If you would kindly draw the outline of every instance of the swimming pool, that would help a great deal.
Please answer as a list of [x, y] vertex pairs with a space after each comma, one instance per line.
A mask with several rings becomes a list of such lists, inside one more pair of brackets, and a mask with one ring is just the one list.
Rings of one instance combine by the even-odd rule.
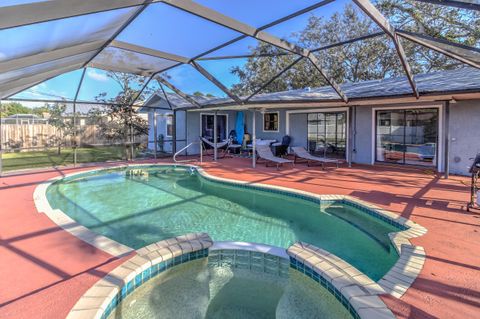
[[292, 196], [213, 181], [186, 167], [163, 166], [140, 166], [96, 171], [80, 174], [57, 181], [47, 189], [47, 197], [52, 208], [60, 210], [89, 229], [135, 249], [160, 240], [192, 232], [206, 232], [216, 241], [240, 241], [261, 243], [286, 248], [297, 241], [307, 242], [331, 252], [350, 263], [374, 280], [380, 279], [396, 262], [398, 255], [387, 234], [400, 229], [347, 204], [335, 202], [321, 204]]

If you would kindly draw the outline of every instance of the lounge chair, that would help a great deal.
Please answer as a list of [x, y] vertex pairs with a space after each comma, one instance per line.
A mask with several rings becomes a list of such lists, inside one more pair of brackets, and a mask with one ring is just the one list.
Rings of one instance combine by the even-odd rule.
[[330, 159], [328, 158], [315, 156], [309, 153], [305, 148], [300, 146], [295, 146], [297, 147], [291, 147], [294, 153], [294, 162], [296, 163], [300, 162], [299, 159], [303, 162], [306, 162], [308, 167], [309, 165], [313, 163], [317, 163], [321, 164], [323, 170], [325, 162], [326, 163], [335, 163], [338, 169], [340, 160], [336, 159]]
[[279, 166], [285, 163], [291, 163], [293, 167], [294, 165], [294, 161], [274, 156], [270, 148], [270, 146], [266, 145], [260, 145], [256, 146], [256, 151], [258, 156], [257, 160], [262, 159], [266, 161], [266, 167], [268, 167], [268, 163], [273, 163], [276, 167], [278, 171], [279, 167]]
[[[206, 155], [209, 155], [214, 156], [215, 143], [211, 142], [207, 139], [203, 137], [200, 136], [200, 140], [202, 141], [202, 146], [204, 150]], [[217, 151], [220, 151], [218, 158], [223, 158], [226, 156], [228, 149], [231, 144], [231, 139], [222, 142], [216, 143]], [[213, 150], [213, 151], [210, 155], [208, 152], [208, 150]]]

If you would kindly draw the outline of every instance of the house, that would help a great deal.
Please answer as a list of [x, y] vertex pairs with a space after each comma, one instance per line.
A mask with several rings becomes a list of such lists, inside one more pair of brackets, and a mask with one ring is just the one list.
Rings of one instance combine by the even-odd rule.
[[[480, 150], [480, 139], [476, 135], [480, 126], [480, 70], [467, 67], [460, 69], [422, 74], [415, 77], [421, 97], [417, 100], [412, 96], [408, 81], [403, 77], [343, 84], [340, 89], [350, 98], [348, 104], [340, 101], [331, 87], [323, 87], [255, 95], [248, 106], [239, 105], [227, 99], [201, 98], [209, 99], [206, 107], [197, 107], [174, 93], [155, 93], [145, 104], [141, 111], [148, 112], [150, 127], [149, 148], [154, 149], [155, 136], [163, 135], [165, 151], [179, 150], [203, 136], [213, 140], [213, 122], [216, 113], [218, 140], [227, 139], [230, 130], [235, 129], [238, 112], [244, 112], [246, 132], [253, 134], [253, 117], [255, 117], [255, 134], [257, 138], [281, 141], [284, 134], [291, 137], [291, 146], [303, 146], [313, 153], [342, 158], [351, 163], [378, 165], [382, 163], [422, 166], [446, 173], [467, 174], [472, 159]], [[186, 150], [187, 154], [199, 154], [199, 144], [195, 143]], [[176, 149], [171, 146], [176, 137]], [[176, 125], [176, 136], [173, 131]], [[176, 120], [174, 125], [174, 112]]]
[[3, 118], [0, 119], [1, 123], [4, 124], [27, 125], [40, 124], [48, 124], [48, 120], [40, 117], [40, 116], [33, 114], [14, 114], [7, 117]]

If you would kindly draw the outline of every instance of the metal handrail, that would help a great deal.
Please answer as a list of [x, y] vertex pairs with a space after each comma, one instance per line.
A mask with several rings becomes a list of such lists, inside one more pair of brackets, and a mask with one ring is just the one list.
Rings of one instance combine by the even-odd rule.
[[[195, 159], [179, 160], [176, 159], [177, 155], [178, 155], [184, 151], [191, 146], [195, 144], [200, 144], [201, 141], [196, 141], [189, 143], [189, 144], [181, 149], [175, 153], [173, 157], [173, 161], [176, 163], [187, 162], [192, 162], [196, 161]], [[200, 162], [203, 163], [203, 151], [201, 146], [200, 149]]]

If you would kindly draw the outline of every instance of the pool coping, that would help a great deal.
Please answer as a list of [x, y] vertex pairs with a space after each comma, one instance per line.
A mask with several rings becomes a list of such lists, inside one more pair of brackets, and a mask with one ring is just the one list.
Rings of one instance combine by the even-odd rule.
[[392, 268], [377, 282], [382, 289], [378, 294], [386, 293], [398, 298], [402, 297], [420, 273], [424, 263], [426, 254], [423, 247], [411, 244], [410, 239], [424, 235], [428, 230], [420, 225], [395, 213], [376, 206], [366, 201], [360, 200], [348, 195], [321, 195], [296, 189], [260, 183], [256, 183], [227, 179], [209, 174], [201, 167], [189, 164], [161, 163], [147, 163], [145, 164], [122, 164], [101, 168], [94, 168], [55, 177], [37, 186], [34, 192], [33, 199], [38, 212], [44, 213], [56, 224], [74, 236], [113, 256], [118, 257], [131, 253], [134, 249], [94, 232], [83, 226], [58, 209], [54, 209], [50, 206], [46, 194], [47, 188], [53, 183], [61, 179], [83, 174], [94, 171], [100, 171], [116, 169], [124, 167], [137, 167], [168, 166], [190, 168], [197, 171], [204, 179], [235, 185], [267, 191], [279, 192], [301, 198], [319, 201], [321, 206], [321, 202], [341, 202], [349, 204], [385, 221], [390, 221], [391, 224], [404, 226], [405, 230], [389, 233], [389, 237], [400, 257]]
[[111, 271], [83, 294], [67, 315], [67, 319], [106, 319], [110, 314], [123, 299], [146, 282], [164, 271], [183, 263], [194, 260], [204, 258], [208, 256], [208, 248], [214, 243], [206, 233], [190, 233], [184, 235], [171, 238], [148, 245], [135, 251], [136, 254]]
[[378, 295], [385, 291], [382, 287], [356, 268], [334, 254], [310, 244], [301, 242], [297, 242], [287, 249], [290, 261], [290, 266], [323, 286], [339, 300], [350, 312], [354, 318], [366, 318], [391, 319], [396, 318], [392, 312]]
[[354, 267], [333, 254], [309, 244], [298, 242], [292, 245], [288, 249], [262, 244], [246, 242], [214, 242], [207, 233], [190, 233], [157, 242], [136, 250], [136, 254], [110, 272], [87, 291], [77, 302], [67, 315], [67, 319], [106, 319], [127, 296], [148, 281], [166, 270], [186, 262], [203, 258], [218, 252], [223, 257], [215, 262], [222, 263], [229, 263], [231, 267], [239, 267], [234, 256], [240, 252], [247, 252], [259, 254], [263, 260], [261, 270], [253, 269], [253, 265], [249, 266], [252, 271], [261, 271], [272, 274], [271, 269], [266, 263], [267, 258], [272, 263], [271, 257], [278, 258], [278, 262], [272, 260], [278, 269], [274, 269], [274, 273], [281, 276], [285, 274], [281, 264], [300, 272], [328, 290], [350, 313], [354, 319], [381, 318], [389, 319], [396, 318], [377, 294], [382, 288]]

